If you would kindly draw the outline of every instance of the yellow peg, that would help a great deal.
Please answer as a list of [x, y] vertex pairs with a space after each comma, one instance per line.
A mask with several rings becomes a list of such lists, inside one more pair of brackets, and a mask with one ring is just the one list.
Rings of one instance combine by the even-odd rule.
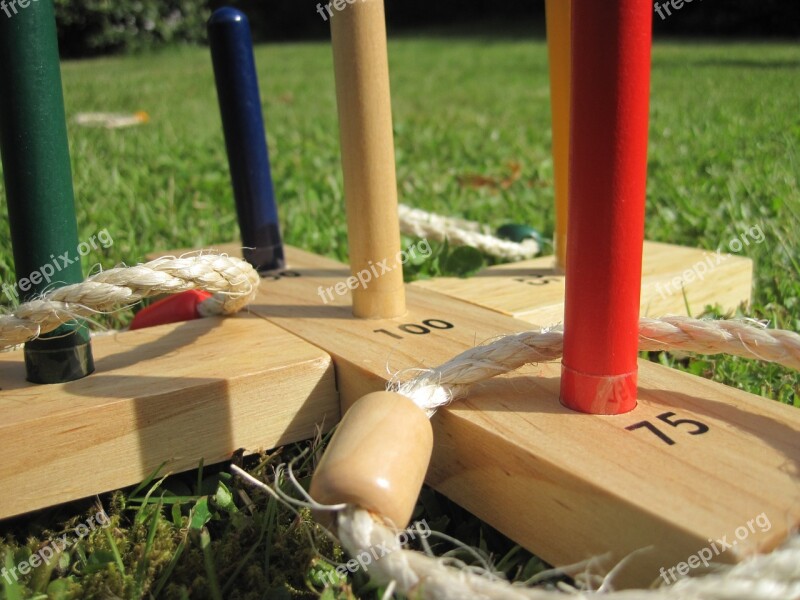
[[555, 203], [556, 211], [555, 246], [556, 268], [563, 272], [566, 270], [566, 240], [569, 188], [568, 183], [569, 171], [570, 100], [571, 54], [570, 50], [571, 38], [571, 0], [546, 0], [546, 20], [550, 77], [552, 132], [553, 164], [555, 184]]

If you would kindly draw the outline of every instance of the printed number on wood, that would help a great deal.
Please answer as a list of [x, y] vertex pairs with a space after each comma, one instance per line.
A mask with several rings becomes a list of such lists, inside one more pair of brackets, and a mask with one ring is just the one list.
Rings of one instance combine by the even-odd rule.
[[280, 280], [286, 278], [294, 278], [301, 277], [301, 274], [299, 272], [291, 270], [283, 270], [265, 277], [275, 281]]
[[534, 274], [529, 276], [523, 277], [518, 277], [513, 279], [513, 281], [518, 282], [529, 285], [536, 286], [540, 286], [545, 285], [563, 280], [563, 278], [559, 279], [559, 278], [550, 277], [540, 274]]
[[[685, 430], [685, 433], [692, 435], [699, 435], [704, 434], [709, 431], [709, 427], [705, 424], [697, 420], [684, 418], [678, 418], [672, 419], [677, 415], [673, 412], [666, 412], [655, 417], [667, 425], [676, 428], [680, 428], [683, 424], [695, 428], [692, 430]], [[668, 445], [672, 445], [676, 444], [675, 440], [664, 433], [654, 424], [649, 421], [642, 421], [626, 427], [625, 429], [629, 431], [645, 428], [651, 432]]]
[[[452, 323], [439, 319], [427, 319], [422, 321], [422, 324], [410, 323], [399, 325], [397, 329], [408, 334], [417, 335], [423, 335], [431, 333], [431, 330], [444, 330], [451, 329], [455, 327]], [[382, 333], [396, 339], [403, 339], [404, 336], [397, 334], [385, 329], [375, 329], [373, 333]]]

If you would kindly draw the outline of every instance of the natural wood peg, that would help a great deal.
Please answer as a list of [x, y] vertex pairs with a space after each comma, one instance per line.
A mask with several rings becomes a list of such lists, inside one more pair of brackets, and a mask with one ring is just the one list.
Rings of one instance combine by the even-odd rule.
[[354, 317], [368, 319], [385, 319], [403, 316], [406, 312], [403, 270], [397, 258], [401, 249], [397, 200], [397, 188], [385, 19], [383, 0], [361, 0], [350, 3], [331, 20], [331, 29], [337, 102], [339, 119], [344, 190], [347, 219], [349, 255], [352, 275], [370, 274], [373, 266], [385, 261], [390, 268], [371, 278], [368, 285], [358, 285], [352, 293]]
[[[375, 392], [362, 397], [346, 413], [332, 438], [312, 479], [310, 494], [316, 501], [325, 504], [349, 503], [358, 505], [378, 515], [396, 528], [407, 527], [424, 480], [432, 452], [433, 438], [432, 428], [425, 412], [404, 396], [390, 392]], [[330, 513], [314, 514], [318, 522], [331, 523]]]

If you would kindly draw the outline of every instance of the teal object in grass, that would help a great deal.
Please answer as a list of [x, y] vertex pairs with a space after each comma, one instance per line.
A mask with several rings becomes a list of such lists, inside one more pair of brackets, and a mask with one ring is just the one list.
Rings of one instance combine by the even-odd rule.
[[496, 233], [497, 237], [515, 242], [520, 243], [527, 239], [534, 239], [541, 247], [542, 243], [542, 236], [537, 230], [530, 226], [521, 224], [508, 223], [503, 225], [497, 229]]

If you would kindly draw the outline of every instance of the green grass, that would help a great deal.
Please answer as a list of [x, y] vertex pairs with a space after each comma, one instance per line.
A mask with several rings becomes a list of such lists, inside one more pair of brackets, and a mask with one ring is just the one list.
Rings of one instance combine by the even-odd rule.
[[[800, 330], [800, 258], [796, 233], [800, 224], [800, 121], [800, 66], [794, 44], [664, 43], [654, 47], [649, 167], [647, 238], [714, 250], [756, 225], [765, 232], [765, 241], [742, 250], [757, 263], [754, 302], [747, 315], [783, 328]], [[202, 247], [236, 239], [237, 229], [209, 57], [205, 49], [183, 49], [149, 56], [66, 63], [63, 68], [67, 112], [147, 110], [153, 119], [148, 125], [117, 132], [69, 126], [81, 240], [107, 228], [115, 244], [85, 258], [84, 269], [141, 261], [148, 252], [178, 247]], [[402, 202], [499, 226], [507, 222], [529, 223], [550, 238], [554, 227], [546, 50], [543, 41], [482, 37], [437, 39], [408, 37], [391, 42], [390, 53], [399, 185]], [[228, 480], [222, 467], [103, 498], [113, 526], [94, 532], [59, 557], [57, 566], [26, 576], [25, 587], [0, 585], [1, 599], [78, 597], [243, 598], [315, 597], [322, 588], [313, 584], [324, 570], [305, 534], [310, 531], [324, 556], [337, 559], [341, 553], [315, 531], [306, 514], [300, 520], [259, 493]], [[343, 260], [347, 253], [330, 48], [325, 43], [260, 46], [257, 53], [274, 175], [286, 242]], [[542, 568], [538, 561], [439, 496], [425, 490], [417, 511], [433, 527], [490, 552], [511, 577], [523, 579]], [[797, 374], [781, 368], [738, 359], [658, 355], [652, 358], [788, 404], [800, 405]], [[56, 533], [97, 509], [80, 503], [3, 524], [5, 565], [14, 564]], [[378, 593], [358, 576], [325, 593], [324, 598], [366, 597]], [[522, 176], [507, 189], [463, 185], [464, 175], [505, 178], [518, 163]], [[0, 280], [8, 282], [14, 277], [9, 240], [0, 237]], [[266, 466], [297, 453], [295, 446], [280, 456], [247, 464], [256, 474], [268, 473]], [[125, 316], [108, 321], [113, 325], [125, 323]], [[249, 509], [241, 493], [254, 501]]]

